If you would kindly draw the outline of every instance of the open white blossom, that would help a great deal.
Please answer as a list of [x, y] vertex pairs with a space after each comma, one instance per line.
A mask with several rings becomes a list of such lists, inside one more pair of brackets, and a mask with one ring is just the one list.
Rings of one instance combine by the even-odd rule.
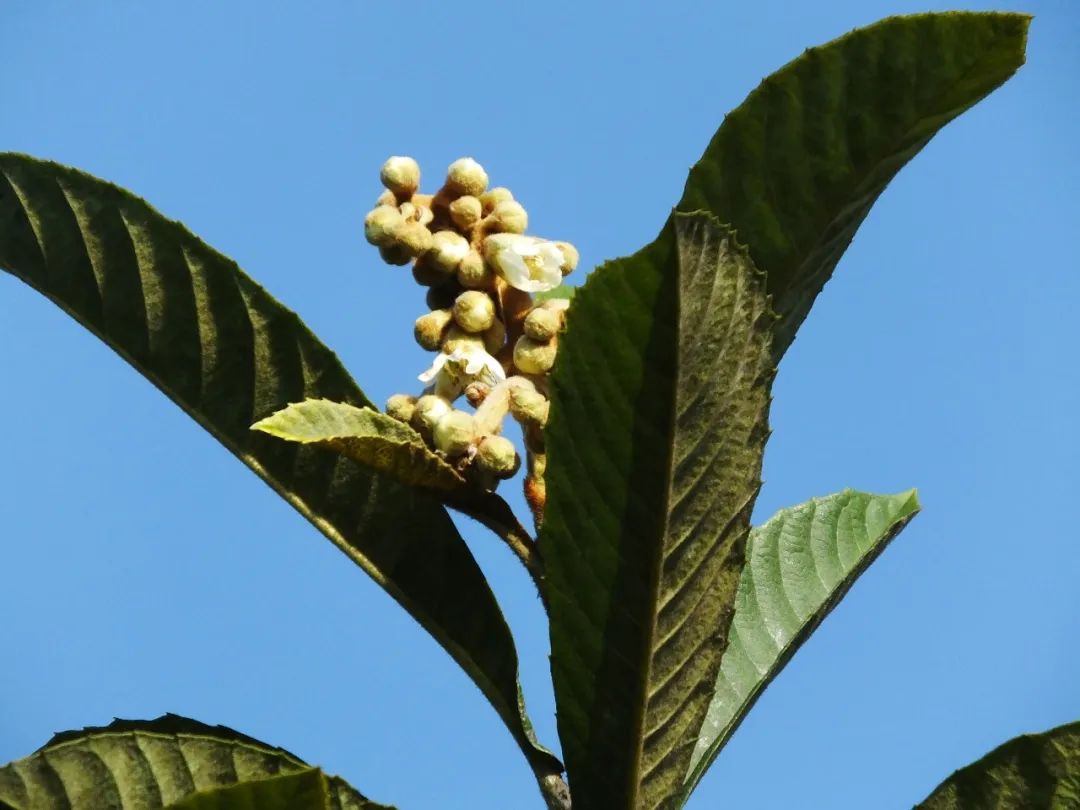
[[501, 363], [484, 349], [482, 341], [468, 341], [458, 340], [451, 351], [442, 351], [435, 359], [431, 368], [419, 375], [418, 379], [422, 382], [433, 385], [436, 394], [452, 400], [458, 396], [470, 382], [478, 381], [493, 386], [506, 379], [506, 375]]
[[534, 237], [508, 233], [489, 235], [484, 242], [485, 255], [497, 273], [511, 286], [526, 292], [539, 292], [553, 289], [561, 284], [563, 276], [561, 267], [565, 260], [562, 252], [555, 243]]

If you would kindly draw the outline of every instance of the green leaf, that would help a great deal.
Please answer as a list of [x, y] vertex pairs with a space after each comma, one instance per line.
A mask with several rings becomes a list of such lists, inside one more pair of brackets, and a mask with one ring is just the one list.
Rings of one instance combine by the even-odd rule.
[[468, 484], [454, 467], [428, 447], [419, 433], [404, 423], [371, 408], [358, 408], [352, 405], [324, 400], [305, 400], [282, 409], [254, 424], [252, 428], [285, 440], [325, 447], [410, 485], [452, 491], [461, 489]]
[[1080, 807], [1080, 721], [1061, 726], [1041, 734], [1024, 735], [1007, 742], [976, 762], [956, 772], [937, 788], [918, 808], [922, 810], [983, 810], [988, 807], [997, 810], [1053, 810]]
[[[0, 768], [0, 802], [18, 810], [37, 810], [62, 807], [70, 810], [157, 810], [203, 791], [261, 780], [274, 775], [310, 772], [309, 765], [284, 749], [273, 747], [225, 727], [208, 725], [171, 714], [149, 721], [118, 720], [105, 727], [95, 727], [58, 734], [34, 754]], [[316, 771], [325, 783], [332, 810], [392, 810], [367, 799], [338, 777], [324, 777]]]
[[363, 407], [372, 405], [335, 357], [291, 311], [280, 305], [231, 261], [127, 191], [73, 169], [21, 155], [0, 152], [0, 266], [49, 298], [127, 360], [264, 480], [364, 570], [428, 630], [473, 679], [503, 719], [535, 769], [558, 769], [557, 760], [534, 743], [519, 709], [516, 654], [512, 638], [488, 584], [446, 510], [430, 496], [342, 457], [249, 430], [252, 423], [296, 401], [319, 397]]
[[920, 509], [914, 490], [887, 497], [848, 490], [780, 511], [764, 524], [751, 530], [747, 545], [747, 560], [740, 579], [735, 613], [713, 695], [682, 794], [684, 802], [764, 690], [861, 575]]
[[964, 12], [890, 18], [808, 51], [762, 82], [737, 109], [728, 114], [700, 160], [691, 170], [678, 211], [707, 210], [733, 227], [740, 241], [746, 243], [757, 266], [767, 274], [769, 290], [780, 318], [775, 345], [776, 357], [781, 357], [865, 216], [893, 176], [945, 125], [1007, 80], [1023, 63], [1029, 17], [1021, 14]]
[[167, 810], [330, 810], [331, 804], [325, 780], [320, 770], [312, 768], [293, 773], [269, 777], [194, 794], [168, 806]]
[[539, 303], [551, 299], [572, 300], [578, 288], [563, 283], [553, 289], [536, 293], [533, 296], [535, 302]]
[[576, 810], [636, 810], [661, 806], [682, 784], [717, 673], [734, 604], [752, 507], [758, 490], [773, 367], [770, 350], [772, 318], [761, 275], [727, 229], [706, 215], [675, 215], [657, 241], [634, 256], [601, 266], [578, 292], [552, 380], [552, 410], [547, 430], [547, 501], [540, 544], [547, 565], [551, 618], [552, 667], [560, 733]]

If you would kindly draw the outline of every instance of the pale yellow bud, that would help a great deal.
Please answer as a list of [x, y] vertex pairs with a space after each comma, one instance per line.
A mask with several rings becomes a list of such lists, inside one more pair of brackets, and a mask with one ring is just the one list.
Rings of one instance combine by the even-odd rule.
[[531, 310], [526, 317], [523, 326], [524, 334], [539, 342], [548, 342], [557, 334], [562, 325], [562, 319], [561, 314], [552, 310], [538, 307]]
[[571, 243], [559, 241], [554, 243], [563, 255], [564, 261], [560, 268], [564, 276], [568, 275], [577, 267], [579, 260], [579, 255], [577, 250]]
[[441, 346], [453, 318], [451, 310], [447, 309], [440, 309], [426, 314], [417, 318], [414, 328], [414, 336], [418, 344], [423, 348], [429, 351], [437, 351]]
[[475, 424], [473, 416], [465, 411], [451, 410], [438, 421], [433, 430], [433, 439], [436, 448], [451, 457], [461, 456], [469, 450], [476, 438]]
[[471, 158], [466, 157], [455, 161], [449, 166], [446, 184], [449, 189], [459, 195], [465, 195], [478, 196], [484, 192], [488, 183], [488, 177], [482, 166]]
[[514, 200], [514, 198], [510, 190], [504, 187], [495, 187], [484, 193], [479, 197], [482, 207], [482, 211], [485, 215], [491, 213], [499, 202]]
[[417, 162], [410, 157], [393, 156], [384, 163], [380, 173], [380, 178], [384, 186], [400, 199], [407, 199], [418, 189], [420, 181], [420, 168]]
[[394, 231], [395, 242], [408, 250], [412, 256], [420, 256], [432, 248], [433, 244], [433, 236], [428, 228], [415, 221], [405, 221]]
[[416, 402], [413, 414], [410, 423], [429, 440], [436, 424], [451, 411], [451, 406], [447, 400], [439, 396], [429, 394], [420, 397]]
[[474, 462], [482, 470], [502, 479], [510, 478], [516, 473], [520, 465], [520, 458], [512, 442], [507, 438], [496, 435], [484, 437], [477, 447], [477, 451]]
[[474, 290], [464, 292], [456, 299], [453, 309], [454, 319], [463, 330], [470, 333], [482, 332], [491, 327], [495, 318], [495, 306], [490, 296], [486, 293]]
[[396, 241], [395, 233], [398, 228], [404, 225], [404, 219], [396, 207], [389, 205], [379, 205], [366, 215], [364, 225], [365, 237], [369, 243], [378, 246], [384, 246], [392, 244]]
[[490, 289], [494, 278], [494, 273], [477, 250], [471, 249], [458, 265], [456, 273], [458, 282], [464, 287], [474, 289]]
[[540, 342], [524, 335], [515, 343], [513, 358], [514, 364], [518, 370], [526, 374], [543, 374], [550, 370], [554, 364], [556, 353], [556, 341]]
[[447, 272], [454, 272], [470, 250], [469, 241], [454, 231], [444, 230], [436, 232], [433, 236], [431, 251], [432, 260], [441, 268]]
[[521, 204], [513, 200], [508, 200], [497, 203], [486, 221], [492, 231], [517, 234], [524, 234], [528, 225], [528, 219], [527, 212]]
[[469, 231], [482, 217], [482, 206], [480, 201], [477, 197], [470, 195], [465, 195], [451, 202], [449, 206], [450, 217], [456, 226], [463, 231]]
[[411, 421], [414, 414], [417, 401], [416, 397], [404, 394], [395, 394], [388, 399], [386, 405], [386, 413], [392, 417], [402, 422], [407, 423]]
[[510, 394], [510, 410], [514, 417], [524, 425], [536, 425], [541, 427], [546, 424], [550, 407], [549, 400], [531, 384], [519, 384], [511, 387]]
[[506, 343], [506, 328], [502, 321], [496, 317], [493, 321], [492, 325], [484, 332], [482, 336], [485, 347], [488, 353], [496, 356]]

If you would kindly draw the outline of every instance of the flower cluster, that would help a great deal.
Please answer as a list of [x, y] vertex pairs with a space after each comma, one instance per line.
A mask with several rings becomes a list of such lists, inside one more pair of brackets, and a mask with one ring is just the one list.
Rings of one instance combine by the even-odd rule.
[[[438, 353], [431, 368], [418, 376], [427, 386], [419, 397], [396, 394], [387, 403], [388, 414], [412, 425], [434, 449], [482, 487], [494, 489], [499, 480], [514, 476], [521, 463], [516, 449], [500, 432], [508, 413], [522, 425], [528, 464], [525, 486], [526, 497], [538, 521], [544, 505], [544, 428], [548, 412], [548, 375], [553, 365], [569, 301], [556, 297], [537, 303], [532, 295], [557, 288], [578, 263], [578, 253], [571, 244], [526, 235], [528, 213], [505, 187], [488, 188], [488, 173], [470, 157], [451, 163], [443, 186], [433, 194], [420, 193], [420, 167], [410, 157], [391, 157], [382, 167], [381, 180], [386, 189], [365, 219], [365, 236], [389, 265], [411, 265], [415, 281], [429, 289], [427, 300], [430, 311], [416, 320], [414, 336], [421, 347]], [[474, 411], [454, 407], [462, 395]]]

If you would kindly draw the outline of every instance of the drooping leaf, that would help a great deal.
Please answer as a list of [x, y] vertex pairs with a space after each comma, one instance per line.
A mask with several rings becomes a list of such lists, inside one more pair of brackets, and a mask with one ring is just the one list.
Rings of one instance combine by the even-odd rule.
[[310, 768], [292, 773], [268, 777], [197, 793], [169, 805], [165, 810], [330, 810], [331, 804], [325, 779], [319, 769]]
[[[118, 720], [107, 726], [60, 733], [31, 756], [0, 767], [0, 802], [18, 810], [41, 810], [46, 807], [73, 810], [157, 810], [203, 791], [261, 780], [279, 774], [301, 773], [311, 768], [290, 752], [258, 741], [223, 726], [210, 726], [172, 714], [149, 721]], [[332, 810], [390, 810], [371, 801], [338, 777], [327, 777], [326, 788]]]
[[675, 215], [657, 241], [634, 256], [604, 265], [579, 289], [552, 380], [552, 411], [547, 431], [547, 502], [540, 543], [547, 565], [551, 619], [552, 665], [560, 733], [576, 810], [637, 810], [661, 806], [682, 784], [717, 673], [736, 594], [751, 510], [758, 488], [772, 374], [770, 339], [773, 322], [761, 275], [726, 228], [705, 215]]
[[891, 179], [941, 128], [1004, 82], [1023, 64], [1029, 17], [1021, 14], [951, 12], [890, 18], [808, 51], [762, 82], [738, 108], [729, 113], [689, 176], [678, 211], [708, 210], [733, 228], [739, 240], [748, 245], [755, 264], [767, 274], [769, 292], [780, 319], [774, 350], [780, 358], [868, 212]]
[[388, 415], [368, 407], [358, 408], [353, 405], [325, 400], [307, 400], [290, 405], [255, 423], [252, 428], [285, 440], [324, 447], [339, 453], [409, 485], [451, 491], [466, 487], [466, 481], [447, 461], [432, 451], [414, 429]]
[[750, 532], [734, 616], [715, 689], [681, 797], [685, 801], [759, 696], [860, 576], [920, 509], [914, 490], [887, 497], [847, 490], [777, 512], [770, 520]]
[[1040, 734], [1024, 735], [1007, 742], [971, 765], [957, 771], [944, 782], [922, 803], [918, 805], [918, 810], [1052, 810], [1080, 807], [1080, 722], [1073, 722]]
[[372, 577], [420, 623], [469, 674], [492, 703], [536, 770], [559, 768], [556, 760], [532, 741], [519, 708], [516, 653], [510, 633], [485, 578], [445, 509], [428, 495], [339, 456], [249, 430], [252, 423], [294, 402], [309, 398], [324, 398], [363, 407], [371, 404], [332, 353], [301, 322], [226, 258], [125, 190], [75, 170], [22, 155], [4, 153], [0, 155], [0, 266], [49, 298], [126, 359], [272, 487]]

